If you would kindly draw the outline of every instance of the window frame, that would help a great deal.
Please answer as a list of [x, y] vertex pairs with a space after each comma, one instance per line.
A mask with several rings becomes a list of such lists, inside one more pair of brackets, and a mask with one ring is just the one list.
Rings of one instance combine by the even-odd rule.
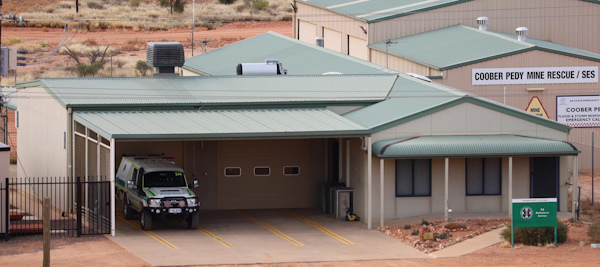
[[[224, 170], [224, 176], [227, 177], [240, 177], [242, 174], [242, 168], [240, 167], [225, 167]], [[228, 175], [227, 173], [227, 169], [239, 169], [239, 175]]]
[[[283, 166], [283, 175], [286, 176], [299, 176], [300, 174], [300, 167], [298, 166]], [[298, 173], [294, 174], [286, 174], [285, 171], [286, 168], [296, 168], [298, 169]]]
[[[396, 159], [395, 162], [395, 197], [431, 197], [432, 195], [432, 159]], [[415, 171], [414, 173], [415, 165], [415, 160], [427, 160], [427, 161], [429, 165], [429, 176], [428, 174], [429, 183], [428, 194], [420, 195], [415, 195]], [[411, 162], [411, 180], [412, 178], [411, 184], [412, 186], [411, 191], [412, 193], [408, 195], [403, 195], [399, 194], [398, 189], [398, 174], [397, 170], [398, 162], [401, 160], [410, 160]]]
[[[271, 174], [271, 167], [269, 166], [255, 166], [254, 169], [254, 176], [259, 176], [263, 177], [270, 176]], [[269, 173], [267, 174], [256, 174], [256, 170], [260, 168], [264, 168], [268, 169]]]
[[[465, 161], [465, 196], [502, 196], [502, 158], [494, 157], [492, 158], [466, 158]], [[490, 194], [485, 192], [485, 181], [486, 179], [485, 174], [486, 160], [489, 159], [497, 159], [499, 162], [499, 172], [498, 183], [499, 193]], [[481, 179], [481, 194], [469, 194], [468, 179], [469, 172], [468, 165], [469, 159], [482, 159], [482, 165], [481, 172], [482, 170]]]

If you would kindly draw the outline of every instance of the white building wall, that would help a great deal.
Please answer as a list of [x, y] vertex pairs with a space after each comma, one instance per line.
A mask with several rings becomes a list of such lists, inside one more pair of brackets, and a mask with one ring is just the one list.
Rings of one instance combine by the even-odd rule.
[[22, 167], [18, 168], [18, 177], [64, 177], [68, 176], [67, 147], [63, 145], [64, 141], [68, 142], [69, 137], [67, 136], [63, 142], [63, 134], [68, 135], [67, 131], [67, 126], [69, 123], [67, 109], [61, 106], [46, 90], [41, 87], [31, 87], [20, 90], [17, 94], [17, 104], [19, 107], [19, 120], [18, 143], [19, 150], [18, 157]]

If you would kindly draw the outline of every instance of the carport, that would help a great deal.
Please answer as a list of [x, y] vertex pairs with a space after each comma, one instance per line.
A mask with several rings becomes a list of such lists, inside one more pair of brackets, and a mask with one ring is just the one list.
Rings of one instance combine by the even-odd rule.
[[[211, 176], [217, 180], [217, 209], [272, 208], [296, 208], [309, 206], [308, 197], [316, 197], [316, 187], [324, 180], [315, 177], [328, 176], [322, 172], [324, 167], [311, 169], [312, 155], [321, 153], [316, 164], [326, 165], [322, 159], [327, 158], [322, 152], [327, 150], [319, 140], [362, 137], [370, 135], [370, 130], [359, 125], [325, 108], [296, 108], [290, 109], [170, 110], [128, 111], [73, 111], [73, 153], [75, 169], [87, 176], [95, 171], [99, 175], [108, 174], [111, 182], [111, 199], [115, 199], [114, 180], [117, 155], [135, 152], [158, 152], [163, 149], [180, 152], [174, 157], [176, 162], [189, 162], [188, 154], [193, 154], [194, 159], [191, 165], [183, 168], [193, 168], [196, 174], [196, 142], [191, 150], [177, 146], [200, 141], [203, 147], [206, 142], [216, 142], [218, 148], [214, 156], [218, 157], [215, 168], [212, 173], [201, 171], [201, 175]], [[226, 165], [226, 159], [237, 156], [241, 153], [228, 154], [222, 151], [251, 151], [268, 145], [273, 142], [271, 151], [280, 150], [280, 154], [265, 155], [264, 159], [278, 166], [284, 166], [283, 175], [275, 176], [280, 167], [271, 169], [270, 165], [262, 168], [269, 168], [268, 174], [273, 173], [274, 178], [260, 177], [250, 182], [245, 182], [240, 178], [241, 174], [228, 177], [226, 172], [218, 169], [225, 167], [239, 167]], [[248, 202], [256, 206], [236, 205], [238, 199], [234, 196], [250, 187], [256, 182], [261, 188], [268, 184], [277, 185], [267, 189], [274, 192], [265, 199], [258, 199], [256, 194]], [[305, 152], [299, 159], [300, 163], [295, 165], [283, 162], [281, 155], [293, 155], [294, 151]], [[115, 202], [111, 200], [111, 233], [115, 236]], [[280, 206], [263, 206], [281, 196]], [[284, 176], [289, 182], [273, 182]], [[299, 144], [296, 149], [279, 146]], [[294, 175], [304, 177], [304, 181], [295, 180]], [[293, 172], [286, 178], [286, 167]], [[240, 173], [248, 172], [242, 165]], [[254, 166], [254, 176], [267, 176], [257, 174]], [[76, 157], [76, 152], [85, 157]], [[96, 147], [88, 145], [95, 142]], [[205, 159], [211, 154], [204, 154]], [[258, 156], [250, 155], [252, 159]], [[95, 163], [96, 168], [90, 168]], [[76, 140], [89, 140], [82, 142]]]

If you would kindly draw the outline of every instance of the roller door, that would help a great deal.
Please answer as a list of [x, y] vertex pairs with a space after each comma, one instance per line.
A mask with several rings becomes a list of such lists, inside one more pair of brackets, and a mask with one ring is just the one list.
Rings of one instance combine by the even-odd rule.
[[316, 32], [316, 24], [315, 24], [308, 22], [299, 20], [299, 30], [298, 28], [299, 37], [298, 35], [299, 40], [312, 44], [316, 44], [315, 38], [317, 37]]
[[348, 36], [348, 43], [349, 55], [360, 59], [367, 60], [368, 62], [368, 52], [367, 41], [353, 36]]
[[341, 32], [326, 28], [323, 29], [324, 47], [330, 49], [334, 51], [341, 52], [342, 50], [342, 43]]

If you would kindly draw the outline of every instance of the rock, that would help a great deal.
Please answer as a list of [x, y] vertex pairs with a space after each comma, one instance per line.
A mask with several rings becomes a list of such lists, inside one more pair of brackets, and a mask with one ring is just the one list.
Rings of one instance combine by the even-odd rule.
[[585, 242], [584, 241], [580, 241], [579, 244], [580, 247], [584, 247], [585, 246]]
[[391, 231], [390, 230], [386, 230], [386, 232], [385, 232], [387, 235], [391, 235]]
[[467, 229], [467, 227], [468, 227], [466, 222], [460, 221], [462, 222], [449, 222], [444, 224], [444, 228], [449, 229]]
[[439, 246], [439, 249], [443, 249], [444, 247], [443, 243], [442, 245], [441, 243]]

